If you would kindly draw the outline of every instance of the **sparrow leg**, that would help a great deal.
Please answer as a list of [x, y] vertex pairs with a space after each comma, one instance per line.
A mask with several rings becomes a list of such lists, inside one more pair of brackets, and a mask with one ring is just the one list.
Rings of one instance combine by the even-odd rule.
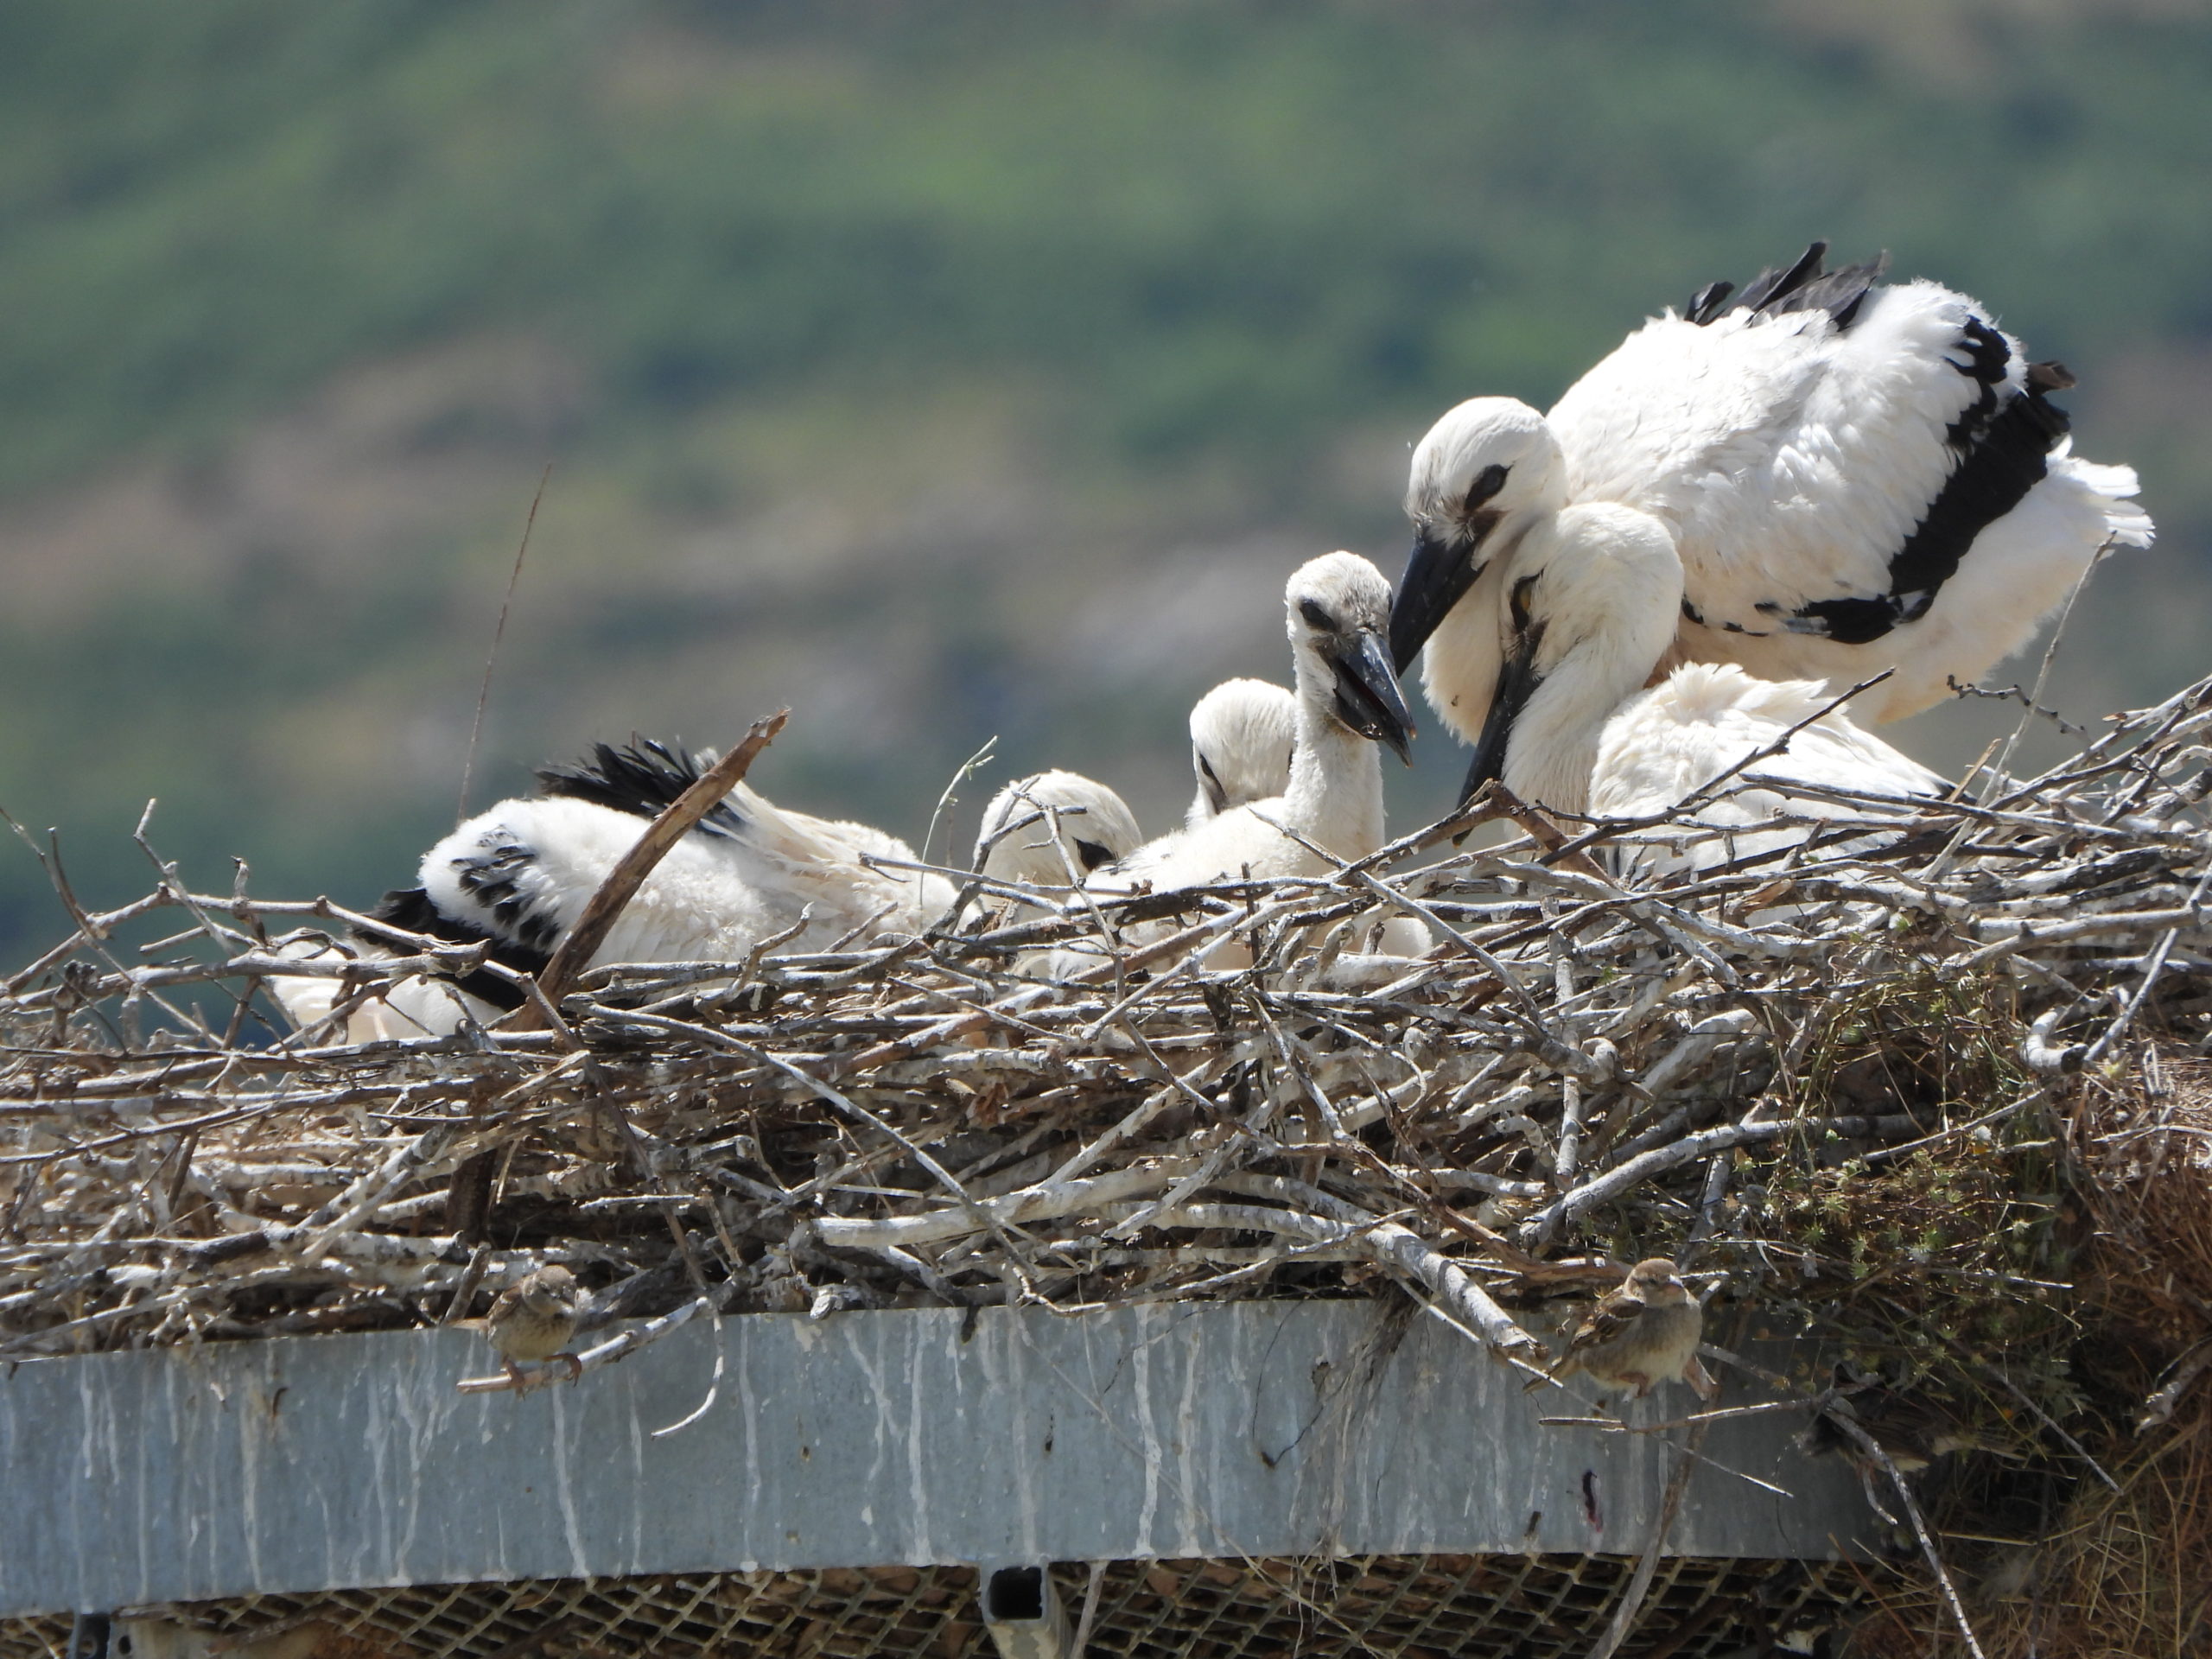
[[1701, 1401], [1709, 1404], [1718, 1398], [1720, 1390], [1720, 1384], [1703, 1366], [1700, 1361], [1694, 1354], [1684, 1369], [1684, 1379]]
[[529, 1386], [527, 1379], [517, 1363], [512, 1359], [503, 1358], [501, 1362], [515, 1392], [519, 1394], [526, 1391]]
[[551, 1356], [551, 1359], [564, 1362], [569, 1368], [571, 1384], [580, 1382], [585, 1370], [578, 1356], [566, 1351]]

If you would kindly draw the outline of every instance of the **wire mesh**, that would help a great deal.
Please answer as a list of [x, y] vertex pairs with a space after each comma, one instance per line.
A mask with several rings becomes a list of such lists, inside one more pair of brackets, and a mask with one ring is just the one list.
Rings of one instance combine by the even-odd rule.
[[[982, 1659], [995, 1651], [977, 1611], [975, 1568], [895, 1567], [429, 1586], [258, 1596], [132, 1611], [117, 1621], [111, 1659], [168, 1659], [226, 1653], [245, 1659], [402, 1659], [402, 1656], [466, 1656], [467, 1659], [569, 1659], [649, 1654], [716, 1659]], [[1089, 1659], [1441, 1659], [1491, 1655], [1541, 1659], [1586, 1654], [1605, 1628], [1636, 1567], [1632, 1557], [1427, 1555], [1310, 1559], [1215, 1559], [1112, 1562], [1101, 1578]], [[1671, 1558], [1661, 1561], [1622, 1653], [1628, 1659], [1698, 1659], [1832, 1625], [1852, 1611], [1859, 1580], [1847, 1563]], [[0, 1621], [0, 1659], [64, 1659], [71, 1627], [66, 1617]], [[1061, 1564], [1054, 1575], [1072, 1622], [1084, 1605], [1090, 1574], [1081, 1564]]]

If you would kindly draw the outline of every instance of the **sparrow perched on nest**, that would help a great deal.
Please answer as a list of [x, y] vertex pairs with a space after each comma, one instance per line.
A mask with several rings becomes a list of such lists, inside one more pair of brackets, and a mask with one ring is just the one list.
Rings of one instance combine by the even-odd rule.
[[571, 1272], [565, 1266], [548, 1265], [540, 1268], [500, 1294], [491, 1306], [483, 1327], [518, 1391], [527, 1386], [518, 1362], [541, 1363], [556, 1359], [567, 1362], [573, 1381], [582, 1376], [582, 1362], [567, 1348], [575, 1333], [585, 1296]]
[[1702, 1325], [1702, 1309], [1667, 1258], [1652, 1258], [1637, 1262], [1621, 1286], [1601, 1299], [1583, 1318], [1571, 1336], [1567, 1349], [1544, 1377], [1531, 1381], [1528, 1389], [1581, 1373], [1607, 1389], [1632, 1389], [1640, 1399], [1662, 1381], [1687, 1382], [1701, 1398], [1711, 1398], [1719, 1387], [1695, 1358]]

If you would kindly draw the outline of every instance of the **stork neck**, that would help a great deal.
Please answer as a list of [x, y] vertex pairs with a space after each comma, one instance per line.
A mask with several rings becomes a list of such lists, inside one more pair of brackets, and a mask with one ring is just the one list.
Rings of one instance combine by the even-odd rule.
[[1503, 770], [1504, 785], [1522, 800], [1571, 814], [1586, 812], [1603, 726], [1623, 698], [1548, 696], [1554, 688], [1549, 683], [1538, 689], [1516, 723]]
[[1507, 787], [1522, 798], [1570, 812], [1586, 812], [1605, 722], [1646, 683], [1673, 637], [1682, 597], [1681, 566], [1669, 534], [1658, 521], [1642, 512], [1603, 503], [1569, 507], [1529, 539], [1529, 569], [1539, 570], [1548, 636], [1566, 645], [1548, 664], [1537, 658], [1541, 678], [1514, 721], [1502, 773]]
[[1337, 856], [1351, 861], [1367, 856], [1382, 843], [1384, 811], [1379, 745], [1350, 731], [1308, 696], [1301, 696], [1290, 775], [1283, 798], [1284, 822]]

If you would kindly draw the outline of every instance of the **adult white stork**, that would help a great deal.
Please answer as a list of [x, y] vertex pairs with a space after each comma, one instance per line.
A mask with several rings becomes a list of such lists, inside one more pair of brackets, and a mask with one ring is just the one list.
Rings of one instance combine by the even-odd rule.
[[[1672, 534], [1653, 516], [1608, 503], [1569, 507], [1530, 529], [1504, 565], [1503, 613], [1493, 613], [1494, 654], [1501, 664], [1477, 747], [1470, 786], [1495, 777], [1522, 798], [1569, 813], [1627, 818], [1668, 810], [1750, 758], [1779, 744], [1779, 752], [1754, 760], [1726, 795], [1699, 811], [1698, 821], [1719, 827], [1764, 821], [1781, 810], [1818, 817], [1834, 809], [1790, 792], [1793, 783], [1902, 798], [1942, 792], [1946, 781], [1855, 724], [1819, 682], [1756, 680], [1738, 664], [1682, 664], [1651, 685], [1653, 667], [1671, 648], [1684, 577]], [[1773, 831], [1779, 842], [1802, 837], [1800, 830]]]
[[[594, 963], [689, 960], [741, 962], [759, 940], [798, 925], [791, 949], [821, 950], [848, 941], [918, 931], [951, 904], [955, 891], [943, 877], [871, 865], [870, 856], [914, 861], [907, 844], [874, 828], [785, 810], [741, 783], [664, 855], [623, 910], [594, 957]], [[491, 959], [518, 971], [539, 972], [603, 880], [655, 817], [702, 775], [713, 760], [647, 740], [630, 746], [599, 745], [588, 761], [539, 770], [540, 795], [504, 801], [461, 825], [424, 855], [417, 887], [389, 893], [373, 915], [395, 925], [457, 943], [487, 942]], [[509, 982], [481, 970], [456, 981], [405, 987], [391, 1000], [400, 1021], [434, 1033], [454, 1030], [463, 1010], [479, 1018], [518, 1006], [522, 996]], [[362, 1029], [369, 1035], [410, 1034], [381, 1014]]]
[[1448, 726], [1471, 741], [1482, 728], [1500, 665], [1493, 623], [1500, 573], [1515, 548], [1570, 504], [1611, 502], [1645, 511], [1665, 526], [1684, 569], [1684, 587], [1662, 662], [1733, 662], [1769, 678], [1830, 677], [1846, 684], [1896, 671], [1861, 700], [1866, 716], [1885, 722], [1923, 709], [2023, 645], [2102, 549], [2152, 540], [2133, 470], [2073, 457], [2064, 415], [2046, 395], [2074, 383], [2061, 365], [2032, 364], [1976, 301], [1925, 280], [1880, 286], [1886, 257], [1825, 274], [1818, 242], [1791, 268], [1764, 272], [1732, 307], [1722, 283], [1647, 324], [1567, 391], [1547, 416], [1508, 398], [1476, 398], [1447, 412], [1415, 449], [1406, 504], [1417, 535], [1392, 620], [1393, 659], [1402, 672], [1426, 644], [1426, 693]]
[[1193, 706], [1188, 722], [1197, 792], [1186, 817], [1186, 826], [1194, 827], [1232, 807], [1281, 795], [1287, 788], [1296, 738], [1297, 699], [1290, 690], [1272, 683], [1238, 677], [1217, 684]]
[[[1218, 879], [1324, 874], [1331, 857], [1351, 861], [1382, 845], [1384, 813], [1378, 741], [1407, 760], [1414, 722], [1389, 663], [1386, 636], [1391, 595], [1388, 582], [1368, 560], [1340, 550], [1310, 562], [1294, 573], [1286, 588], [1286, 608], [1296, 682], [1295, 738], [1287, 783], [1281, 795], [1233, 807], [1145, 845], [1131, 856], [1098, 872], [1087, 886], [1122, 892], [1143, 883], [1161, 890], [1198, 885]], [[1325, 850], [1317, 855], [1294, 836]]]
[[1115, 790], [1082, 774], [1054, 769], [1010, 782], [994, 797], [984, 810], [973, 861], [976, 869], [999, 881], [1051, 887], [1073, 887], [1093, 871], [1133, 853], [1144, 839], [1130, 810]]

